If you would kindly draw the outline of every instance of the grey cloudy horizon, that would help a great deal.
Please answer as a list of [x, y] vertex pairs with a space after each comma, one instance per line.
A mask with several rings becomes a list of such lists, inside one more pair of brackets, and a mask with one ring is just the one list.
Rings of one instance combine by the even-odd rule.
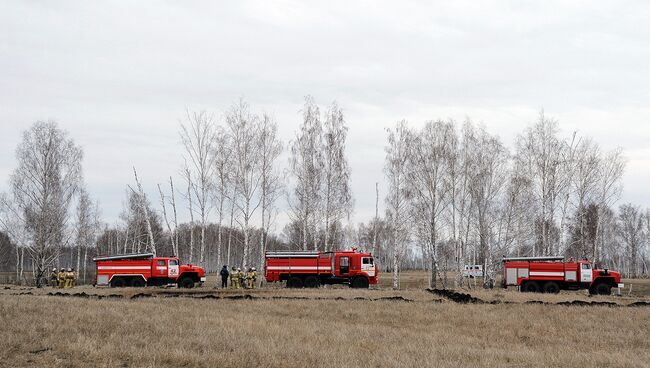
[[[383, 183], [385, 130], [403, 118], [416, 127], [431, 119], [471, 120], [482, 123], [512, 149], [516, 136], [537, 119], [540, 110], [559, 121], [563, 136], [576, 132], [594, 139], [605, 150], [621, 147], [627, 160], [622, 200], [650, 208], [650, 113], [650, 7], [644, 1], [588, 2], [456, 1], [452, 2], [308, 1], [173, 2], [169, 1], [109, 2], [9, 2], [0, 2], [0, 192], [8, 190], [8, 178], [15, 166], [15, 149], [24, 130], [37, 120], [56, 120], [84, 150], [84, 176], [91, 195], [100, 201], [104, 220], [111, 224], [118, 220], [127, 184], [133, 184], [132, 167], [136, 166], [153, 204], [158, 202], [156, 183], [164, 183], [171, 174], [179, 183], [183, 151], [177, 131], [186, 109], [212, 111], [217, 117], [242, 96], [254, 111], [273, 113], [279, 124], [279, 133], [286, 146], [301, 122], [300, 109], [308, 93], [323, 108], [335, 100], [343, 109], [349, 129], [347, 152], [352, 174], [352, 188], [356, 204], [353, 222], [366, 222], [374, 216], [375, 182]], [[286, 168], [286, 154], [279, 163]]]

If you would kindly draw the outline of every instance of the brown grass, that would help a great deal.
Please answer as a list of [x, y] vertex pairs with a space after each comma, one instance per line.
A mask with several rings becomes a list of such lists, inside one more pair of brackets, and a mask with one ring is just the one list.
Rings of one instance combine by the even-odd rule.
[[[519, 304], [477, 305], [458, 305], [421, 290], [394, 291], [386, 290], [353, 290], [340, 287], [316, 290], [265, 289], [253, 291], [222, 291], [206, 288], [192, 290], [189, 294], [200, 296], [207, 293], [223, 297], [246, 294], [260, 298], [253, 300], [205, 300], [165, 297], [168, 292], [188, 294], [174, 289], [97, 289], [82, 287], [65, 292], [125, 296], [117, 300], [101, 300], [47, 296], [51, 290], [0, 288], [0, 367], [40, 366], [57, 367], [179, 367], [282, 367], [301, 366], [334, 367], [460, 366], [523, 367], [567, 366], [576, 367], [646, 367], [650, 361], [650, 307], [579, 307], [522, 304], [529, 295], [504, 290], [471, 292], [477, 296], [490, 300], [510, 298]], [[563, 293], [558, 296], [538, 295], [530, 298], [552, 302], [571, 298]], [[128, 299], [139, 292], [158, 296], [142, 299]], [[381, 300], [390, 296], [402, 296], [412, 302]], [[611, 301], [624, 304], [633, 299], [609, 297]], [[273, 297], [310, 299], [269, 299]], [[27, 292], [35, 295], [15, 295]]]

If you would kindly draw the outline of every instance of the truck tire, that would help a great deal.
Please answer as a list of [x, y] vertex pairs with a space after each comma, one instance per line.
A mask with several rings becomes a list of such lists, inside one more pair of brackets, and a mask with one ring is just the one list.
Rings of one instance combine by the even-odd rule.
[[554, 294], [555, 294], [559, 293], [560, 289], [560, 287], [558, 283], [553, 281], [549, 281], [544, 284], [543, 289], [545, 293]]
[[594, 285], [592, 289], [590, 289], [590, 294], [601, 295], [610, 295], [611, 293], [611, 286], [607, 283], [603, 282], [597, 283], [599, 284]]
[[534, 281], [526, 281], [521, 287], [521, 291], [524, 292], [540, 292], [540, 288], [538, 283]]
[[369, 283], [367, 278], [363, 277], [355, 277], [350, 284], [350, 287], [355, 288], [367, 288], [369, 287]]
[[126, 281], [124, 278], [120, 277], [115, 277], [111, 280], [110, 285], [113, 288], [118, 288], [125, 287], [126, 285]]
[[294, 276], [288, 279], [286, 286], [288, 288], [302, 288], [303, 286], [303, 281], [300, 277]]
[[130, 283], [130, 286], [135, 287], [145, 287], [146, 285], [145, 280], [139, 277], [136, 277], [132, 279]]
[[182, 288], [193, 288], [195, 283], [193, 279], [190, 277], [184, 276], [186, 277], [182, 277], [178, 282], [178, 286]]
[[310, 288], [318, 288], [320, 285], [320, 280], [315, 276], [309, 276], [305, 279], [304, 283], [305, 287]]

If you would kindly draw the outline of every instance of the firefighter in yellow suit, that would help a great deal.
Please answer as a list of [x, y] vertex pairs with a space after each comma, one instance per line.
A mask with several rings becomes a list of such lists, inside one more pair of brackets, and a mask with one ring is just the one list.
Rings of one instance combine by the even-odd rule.
[[58, 288], [63, 288], [65, 287], [66, 279], [66, 272], [64, 268], [61, 268], [58, 273]]
[[253, 267], [254, 268], [249, 268], [249, 270], [247, 274], [247, 288], [251, 289], [255, 289], [255, 285], [257, 277], [257, 273], [255, 268]]
[[72, 268], [72, 276], [71, 287], [75, 287], [76, 286], [76, 282], [78, 277], [78, 275], [74, 268]]
[[68, 268], [66, 273], [65, 274], [65, 288], [72, 288], [74, 276], [74, 273], [71, 268]]
[[58, 286], [58, 273], [56, 268], [53, 268], [53, 269], [50, 275], [50, 286], [53, 288], [57, 288]]
[[232, 271], [231, 271], [229, 276], [230, 278], [230, 288], [232, 289], [239, 288], [237, 287], [238, 279], [238, 275], [236, 267], [232, 267]]
[[237, 277], [236, 279], [237, 283], [236, 288], [238, 289], [242, 288], [243, 280], [245, 277], [245, 272], [244, 274], [241, 270], [241, 268], [237, 268]]

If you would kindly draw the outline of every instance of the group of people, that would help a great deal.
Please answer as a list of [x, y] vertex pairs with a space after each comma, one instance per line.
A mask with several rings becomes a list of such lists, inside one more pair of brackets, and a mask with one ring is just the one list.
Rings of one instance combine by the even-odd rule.
[[222, 281], [221, 288], [228, 288], [228, 280], [230, 280], [230, 285], [229, 285], [231, 289], [238, 289], [242, 288], [249, 289], [255, 289], [255, 285], [257, 281], [257, 270], [253, 267], [249, 268], [247, 272], [242, 272], [240, 268], [232, 267], [231, 271], [228, 270], [228, 266], [224, 265], [220, 272], [220, 274]]
[[71, 288], [75, 286], [77, 275], [73, 268], [67, 268], [69, 269], [62, 268], [57, 271], [57, 268], [53, 268], [50, 277], [50, 284], [52, 288]]

